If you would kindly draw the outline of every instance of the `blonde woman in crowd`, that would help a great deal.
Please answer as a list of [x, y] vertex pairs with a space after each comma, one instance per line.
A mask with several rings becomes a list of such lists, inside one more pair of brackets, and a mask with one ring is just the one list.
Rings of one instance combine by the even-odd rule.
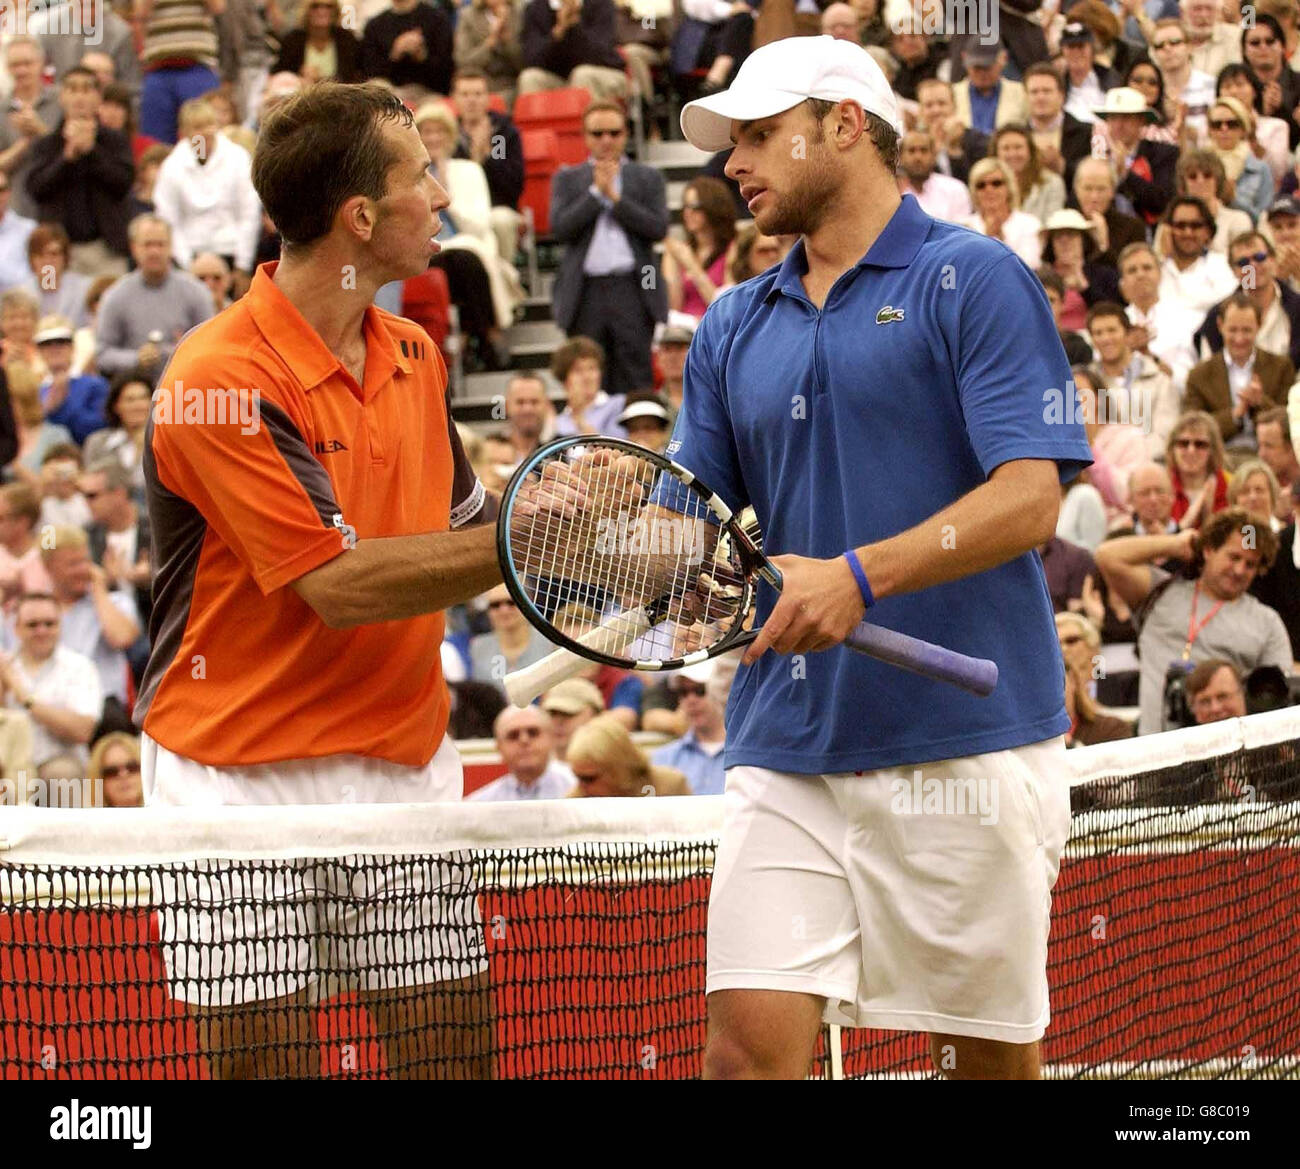
[[136, 807], [142, 805], [141, 760], [139, 740], [134, 736], [118, 730], [101, 736], [92, 746], [88, 770], [90, 780], [102, 782], [104, 803], [108, 807]]
[[1041, 251], [1039, 233], [1042, 225], [1038, 219], [1020, 209], [1020, 197], [1015, 178], [1009, 166], [999, 158], [984, 158], [975, 163], [970, 172], [969, 185], [974, 212], [959, 222], [988, 237], [1001, 240], [1009, 247], [1031, 268], [1038, 268]]
[[73, 443], [72, 435], [65, 426], [46, 421], [40, 399], [41, 377], [25, 362], [8, 362], [4, 369], [18, 437], [18, 452], [15, 458], [4, 470], [5, 480], [27, 483], [39, 492], [42, 462], [47, 451], [57, 445]]
[[1280, 532], [1285, 525], [1276, 515], [1281, 494], [1281, 489], [1275, 474], [1267, 464], [1259, 459], [1250, 459], [1237, 467], [1228, 486], [1227, 497], [1229, 506], [1240, 507], [1256, 515], [1267, 516], [1274, 532]]
[[689, 795], [690, 791], [684, 774], [674, 769], [651, 764], [647, 756], [633, 742], [627, 728], [616, 718], [607, 714], [598, 716], [575, 731], [569, 743], [566, 759], [578, 782], [570, 797], [613, 797]]

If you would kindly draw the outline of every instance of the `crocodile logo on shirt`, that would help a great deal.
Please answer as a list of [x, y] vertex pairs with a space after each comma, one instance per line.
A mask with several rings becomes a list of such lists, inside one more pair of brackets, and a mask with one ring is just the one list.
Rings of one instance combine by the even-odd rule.
[[896, 308], [890, 305], [885, 305], [878, 311], [875, 322], [877, 325], [881, 325], [904, 320], [904, 309], [901, 307]]

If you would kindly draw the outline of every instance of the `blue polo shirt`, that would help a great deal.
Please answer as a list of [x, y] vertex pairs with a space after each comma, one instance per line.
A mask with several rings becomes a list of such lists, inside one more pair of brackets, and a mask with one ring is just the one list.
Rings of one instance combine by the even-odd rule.
[[[866, 255], [836, 281], [819, 312], [804, 292], [805, 254], [801, 240], [781, 264], [719, 296], [707, 311], [687, 353], [683, 405], [667, 451], [735, 509], [754, 505], [769, 553], [829, 558], [907, 530], [975, 489], [1003, 462], [1026, 458], [1055, 460], [1066, 483], [1092, 458], [1076, 412], [1050, 408], [1054, 394], [1073, 393], [1068, 365], [1044, 292], [1032, 272], [1002, 243], [930, 217], [908, 195]], [[726, 766], [751, 765], [805, 774], [836, 773], [940, 760], [1019, 746], [1064, 733], [1063, 677], [1052, 609], [1040, 560], [1032, 550], [995, 569], [918, 592], [884, 599], [868, 615], [871, 621], [975, 656], [992, 658], [1001, 670], [997, 688], [987, 699], [880, 663], [841, 647], [797, 659], [768, 652], [753, 667], [740, 667], [728, 701]], [[760, 590], [758, 621], [766, 620], [776, 597], [766, 586]]]

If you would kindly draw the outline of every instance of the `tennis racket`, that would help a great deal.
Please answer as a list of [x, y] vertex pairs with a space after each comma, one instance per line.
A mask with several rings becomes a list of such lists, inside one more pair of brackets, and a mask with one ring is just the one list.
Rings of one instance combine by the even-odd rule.
[[[595, 662], [640, 671], [675, 670], [749, 644], [759, 635], [752, 627], [759, 581], [781, 591], [781, 573], [763, 553], [756, 524], [741, 524], [722, 500], [681, 466], [637, 444], [605, 437], [573, 436], [539, 447], [515, 472], [504, 492], [497, 530], [498, 554], [506, 585], [527, 620], [561, 649], [505, 678], [507, 695], [519, 707]], [[998, 672], [995, 662], [973, 658], [864, 621], [843, 644], [870, 657], [986, 696], [996, 687]]]

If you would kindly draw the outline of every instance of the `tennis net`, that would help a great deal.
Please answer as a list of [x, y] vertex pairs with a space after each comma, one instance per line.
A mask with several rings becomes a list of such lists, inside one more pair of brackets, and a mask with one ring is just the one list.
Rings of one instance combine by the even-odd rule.
[[[500, 1077], [686, 1078], [700, 1075], [705, 1032], [704, 963], [707, 898], [722, 815], [721, 796], [483, 805], [177, 809], [0, 809], [0, 1078], [204, 1078], [216, 1072], [361, 1077], [494, 1074]], [[1300, 968], [1300, 710], [1285, 711], [1069, 753], [1075, 815], [1055, 894], [1049, 964], [1053, 1017], [1043, 1048], [1046, 1075], [1059, 1078], [1300, 1078], [1300, 1015], [1295, 1010]], [[832, 1028], [820, 1044], [815, 1075], [922, 1077], [932, 1075], [924, 1036]]]

